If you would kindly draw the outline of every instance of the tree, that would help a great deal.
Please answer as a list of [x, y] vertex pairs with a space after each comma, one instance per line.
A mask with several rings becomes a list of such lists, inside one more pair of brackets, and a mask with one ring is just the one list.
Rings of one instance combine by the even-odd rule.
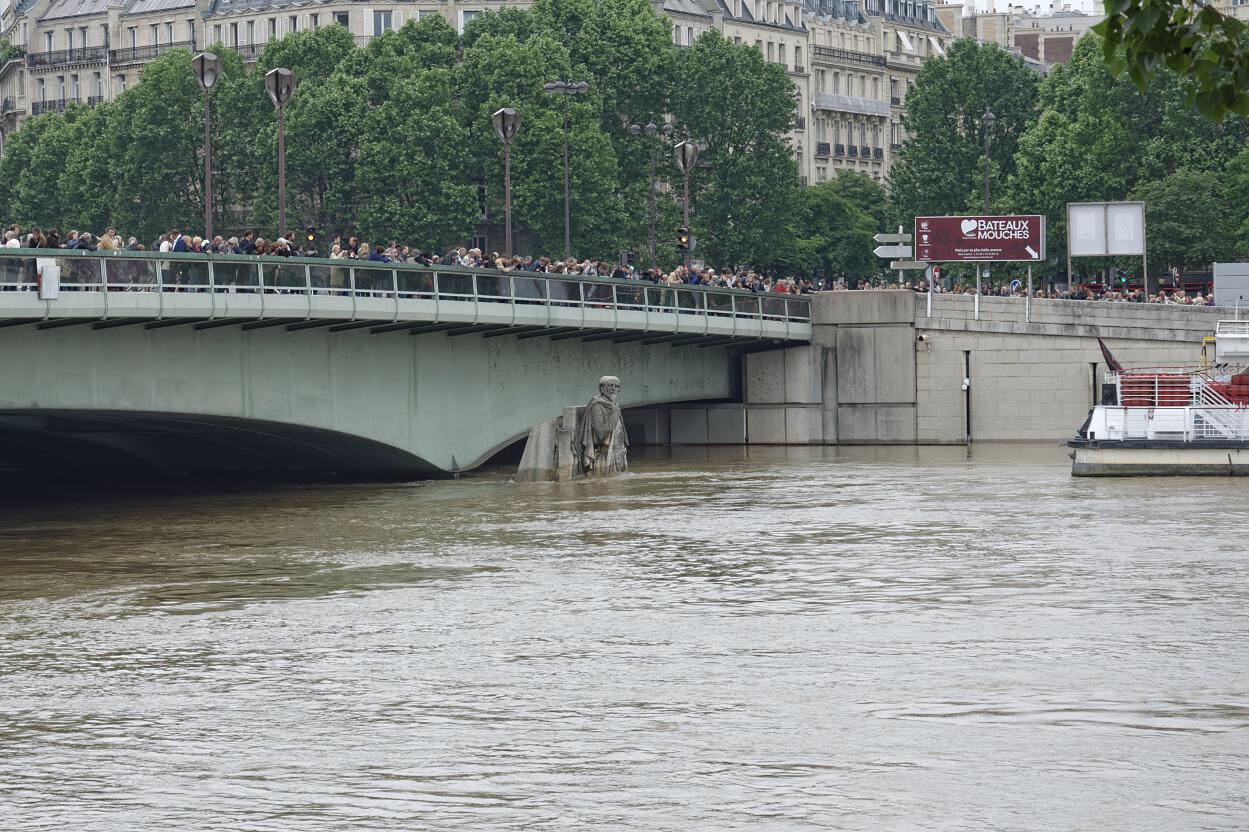
[[[1100, 37], [1088, 35], [1080, 41], [1067, 65], [1054, 67], [1039, 89], [1043, 115], [1020, 139], [1014, 172], [1006, 188], [1005, 203], [1008, 209], [1023, 213], [1042, 213], [1047, 216], [1048, 250], [1051, 268], [1057, 268], [1066, 249], [1065, 204], [1072, 202], [1127, 199], [1140, 184], [1162, 180], [1181, 168], [1206, 172], [1221, 172], [1230, 157], [1246, 143], [1249, 122], [1232, 116], [1217, 124], [1193, 117], [1185, 105], [1187, 83], [1168, 71], [1142, 92], [1126, 79], [1115, 79], [1102, 61]], [[1105, 264], [1085, 260], [1075, 267], [1086, 270]], [[1164, 263], [1150, 258], [1160, 268]], [[1151, 239], [1157, 236], [1151, 225]]]
[[1148, 261], [1156, 266], [1154, 271], [1162, 271], [1165, 266], [1192, 267], [1205, 267], [1214, 262], [1233, 259], [1237, 250], [1236, 235], [1243, 193], [1234, 199], [1222, 175], [1214, 172], [1180, 169], [1162, 179], [1142, 183], [1134, 190], [1132, 197], [1145, 203], [1146, 209]]
[[782, 263], [790, 269], [805, 271], [820, 268], [828, 279], [844, 278], [852, 280], [880, 272], [880, 263], [873, 253], [873, 236], [879, 228], [875, 218], [854, 201], [852, 196], [862, 183], [852, 181], [861, 175], [844, 172], [830, 180], [799, 191], [794, 243], [789, 252], [784, 252]]
[[705, 144], [692, 180], [693, 232], [700, 243], [699, 253], [713, 263], [728, 265], [750, 262], [768, 265], [790, 242], [798, 174], [788, 139], [796, 114], [794, 90], [782, 66], [765, 63], [758, 50], [730, 42], [713, 30], [700, 36], [681, 56], [672, 90], [672, 110], [678, 134]]
[[522, 113], [521, 129], [512, 144], [513, 206], [516, 227], [525, 230], [534, 249], [559, 253], [563, 248], [563, 108], [568, 107], [571, 168], [571, 210], [574, 247], [583, 254], [616, 251], [620, 245], [623, 214], [616, 157], [609, 138], [604, 134], [598, 116], [601, 104], [593, 87], [586, 95], [564, 97], [545, 94], [542, 84], [569, 75], [570, 57], [566, 48], [547, 34], [539, 34], [521, 42], [510, 36], [484, 35], [462, 53], [455, 77], [463, 99], [474, 167], [486, 189], [489, 210], [501, 217], [503, 172], [501, 146], [491, 124], [492, 112], [509, 105]]
[[924, 64], [907, 99], [906, 132], [899, 159], [890, 172], [891, 191], [897, 212], [903, 217], [982, 211], [986, 129], [982, 118], [987, 108], [993, 111], [996, 120], [989, 137], [992, 189], [996, 194], [1000, 185], [1014, 172], [1014, 159], [1018, 140], [1037, 119], [1037, 75], [1014, 56], [994, 44], [979, 44], [968, 37], [953, 42], [946, 57], [930, 59]]
[[429, 69], [397, 77], [386, 99], [369, 111], [359, 146], [356, 177], [362, 197], [361, 230], [371, 240], [401, 240], [436, 251], [469, 235], [478, 212], [474, 189], [465, 176], [468, 161], [467, 137], [451, 93], [451, 77], [448, 69]]
[[1212, 120], [1220, 120], [1230, 112], [1249, 117], [1249, 35], [1246, 24], [1206, 3], [1186, 0], [1106, 0], [1106, 19], [1093, 29], [1104, 38], [1103, 53], [1105, 61], [1117, 76], [1125, 71], [1140, 90], [1163, 73], [1164, 67], [1190, 82], [1188, 101]]

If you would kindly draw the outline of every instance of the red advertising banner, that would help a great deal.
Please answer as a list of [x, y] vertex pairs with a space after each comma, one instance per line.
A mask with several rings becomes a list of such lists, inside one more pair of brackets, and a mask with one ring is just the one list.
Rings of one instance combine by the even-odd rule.
[[917, 260], [929, 262], [1037, 262], [1045, 258], [1045, 217], [1038, 215], [1017, 215], [1012, 216], [950, 216], [916, 217], [914, 228], [914, 251]]

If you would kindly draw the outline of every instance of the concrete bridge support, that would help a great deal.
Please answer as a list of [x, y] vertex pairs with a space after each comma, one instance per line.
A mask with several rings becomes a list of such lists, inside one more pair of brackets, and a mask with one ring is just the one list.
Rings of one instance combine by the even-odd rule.
[[925, 296], [902, 291], [846, 291], [817, 294], [813, 307], [813, 344], [746, 355], [743, 368], [744, 400], [739, 404], [690, 404], [632, 414], [630, 418], [676, 444], [959, 444], [968, 439], [991, 441], [1061, 441], [1073, 434], [1098, 396], [1101, 379], [1107, 368], [1096, 339], [1102, 337], [1119, 360], [1128, 366], [1192, 365], [1198, 363], [1202, 340], [1230, 310], [1188, 307], [1078, 301], [1033, 301], [1028, 321], [1020, 298], [982, 298], [980, 319], [975, 318], [972, 296], [935, 295], [930, 317]]
[[623, 378], [622, 402], [627, 406], [697, 399], [727, 399], [737, 394], [737, 355], [732, 347], [628, 343], [427, 332], [309, 329], [171, 326], [156, 328], [133, 325], [99, 328], [88, 321], [42, 329], [30, 324], [0, 329], [0, 445], [0, 463], [62, 467], [139, 465], [164, 473], [335, 474], [346, 476], [403, 476], [442, 475], [471, 469], [568, 405], [583, 403], [596, 392], [599, 377], [609, 372]]

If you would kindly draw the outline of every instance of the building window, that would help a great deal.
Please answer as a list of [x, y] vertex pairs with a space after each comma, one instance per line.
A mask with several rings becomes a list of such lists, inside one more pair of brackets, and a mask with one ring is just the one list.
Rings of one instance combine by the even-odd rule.
[[803, 51], [801, 46], [795, 46], [794, 57], [795, 67], [803, 67]]
[[766, 49], [766, 59], [768, 62], [772, 62], [774, 58], [774, 44], [768, 41]]
[[128, 27], [128, 34], [129, 48], [133, 50], [137, 48], [137, 27]]
[[785, 44], [781, 43], [778, 46], [778, 62], [783, 65], [787, 65], [786, 49]]
[[57, 76], [57, 91], [58, 99], [63, 101], [66, 97], [66, 92], [65, 77], [63, 76]]
[[334, 12], [334, 22], [345, 27], [349, 27], [349, 14], [346, 12]]
[[188, 19], [186, 20], [188, 36], [188, 41], [194, 46], [196, 39], [195, 19]]
[[237, 22], [232, 22], [230, 26], [231, 45], [237, 47], [239, 44], [239, 31]]
[[214, 43], [222, 42], [222, 28], [220, 24], [216, 24], [218, 25], [214, 25]]
[[119, 94], [126, 92], [127, 88], [127, 79], [125, 75], [118, 75], [118, 82]]
[[70, 99], [77, 101], [79, 98], [79, 78], [77, 74], [73, 74], [70, 78]]
[[393, 13], [390, 11], [374, 11], [373, 16], [373, 33], [376, 37], [393, 28]]
[[174, 24], [171, 22], [166, 22], [165, 27], [166, 43], [171, 45], [174, 41]]
[[292, 33], [298, 31], [298, 16], [294, 15], [290, 15], [288, 19], [289, 26], [288, 29], [288, 33]]
[[246, 26], [247, 45], [251, 45], [255, 43], [255, 21], [247, 21]]
[[40, 78], [37, 81], [37, 91], [36, 93], [38, 101], [42, 102], [46, 101], [46, 88], [44, 79]]
[[98, 99], [103, 99], [102, 78], [101, 72], [95, 72], [93, 78], [93, 94]]
[[67, 49], [72, 51], [75, 46], [75, 33], [73, 29], [67, 29], [65, 33], [66, 35], [66, 45]]
[[159, 26], [156, 24], [150, 24], [150, 30], [151, 46], [159, 46]]
[[436, 11], [430, 10], [419, 10], [417, 13], [417, 19], [418, 21], [426, 19], [428, 17], [439, 15], [440, 13]]
[[310, 24], [313, 29], [319, 26], [319, 14], [312, 14], [310, 17]]
[[49, 32], [45, 34], [46, 51], [50, 52], [53, 51], [54, 45], [54, 36], [52, 32]]
[[268, 38], [271, 40], [277, 37], [277, 18], [268, 18]]
[[460, 13], [460, 24], [459, 29], [462, 34], [465, 26], [474, 18], [481, 13], [480, 10], [462, 10]]

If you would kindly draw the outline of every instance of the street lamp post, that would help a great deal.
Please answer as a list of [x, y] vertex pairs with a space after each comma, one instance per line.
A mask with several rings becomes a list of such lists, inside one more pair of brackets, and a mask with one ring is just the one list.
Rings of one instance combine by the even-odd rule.
[[[649, 243], [650, 265], [652, 269], [657, 267], [657, 239], [656, 234], [657, 212], [657, 201], [655, 176], [661, 139], [652, 143], [649, 182]], [[669, 123], [659, 126], [652, 122], [648, 122], [645, 126], [635, 123], [629, 125], [628, 130], [631, 135], [636, 137], [644, 132], [650, 138], [671, 136], [674, 127]]]
[[504, 200], [505, 222], [505, 254], [509, 259], [513, 253], [512, 218], [510, 145], [518, 130], [520, 121], [520, 114], [514, 108], [501, 108], [493, 114], [492, 119], [494, 127], [504, 147]]
[[213, 236], [212, 223], [212, 163], [211, 140], [210, 91], [219, 79], [221, 72], [221, 60], [215, 53], [205, 52], [194, 57], [192, 63], [194, 75], [204, 92], [204, 239], [211, 242]]
[[270, 70], [265, 77], [266, 90], [277, 111], [278, 141], [278, 235], [285, 235], [286, 231], [285, 157], [284, 124], [284, 107], [293, 94], [296, 82], [292, 70], [280, 67]]
[[[677, 163], [683, 175], [683, 227], [689, 229], [689, 185], [690, 175], [697, 162], [700, 150], [698, 143], [688, 141], [683, 141], [674, 147], [675, 154]], [[691, 268], [691, 247], [693, 238], [691, 234], [690, 244], [686, 245], [684, 253], [684, 265], [687, 278]]]
[[[990, 140], [996, 117], [987, 105], [982, 118], [982, 123], [984, 135], [984, 154], [985, 158], [984, 175], [984, 212], [987, 216], [990, 212]], [[977, 279], [975, 319], [979, 320], [979, 301], [981, 293], [981, 272], [978, 267], [977, 274]], [[986, 273], [988, 268], [986, 263], [983, 267]]]
[[570, 185], [569, 150], [568, 140], [569, 132], [569, 121], [568, 96], [583, 94], [588, 91], [588, 83], [583, 81], [558, 80], [544, 84], [544, 90], [549, 94], [564, 96], [563, 115], [563, 162], [564, 184], [565, 260], [571, 257]]

